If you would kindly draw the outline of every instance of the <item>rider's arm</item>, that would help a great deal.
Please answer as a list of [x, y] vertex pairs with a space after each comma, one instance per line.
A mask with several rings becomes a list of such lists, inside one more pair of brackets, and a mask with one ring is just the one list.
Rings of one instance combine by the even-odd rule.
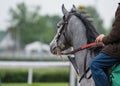
[[105, 36], [102, 40], [105, 45], [110, 44], [116, 42], [120, 42], [120, 3], [119, 5], [116, 12], [115, 16], [115, 20], [113, 25], [112, 30], [109, 35]]

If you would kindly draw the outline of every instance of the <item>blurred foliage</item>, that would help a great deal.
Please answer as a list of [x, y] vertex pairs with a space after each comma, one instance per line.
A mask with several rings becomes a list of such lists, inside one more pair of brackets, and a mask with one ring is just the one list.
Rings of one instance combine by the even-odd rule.
[[[92, 19], [93, 17], [93, 24], [98, 32], [102, 34], [106, 34], [106, 30], [103, 25], [103, 21], [99, 14], [95, 8], [91, 6], [87, 6], [89, 7], [84, 7], [86, 8], [82, 9], [83, 10], [88, 13], [91, 17]], [[81, 7], [82, 6], [77, 7], [81, 10]]]
[[[40, 15], [40, 7], [38, 6], [34, 7], [34, 9], [33, 10], [29, 10], [27, 6], [25, 5], [27, 4], [21, 3], [17, 5], [16, 8], [13, 9], [12, 7], [10, 10], [10, 28], [12, 28], [14, 38], [15, 38], [17, 42], [23, 46], [27, 44], [35, 41], [39, 41], [49, 44], [53, 37], [54, 37], [56, 30], [57, 23], [60, 19], [60, 16], [56, 15], [51, 16], [49, 15]], [[106, 31], [103, 25], [103, 21], [100, 17], [99, 14], [94, 7], [89, 6], [85, 8], [85, 11], [89, 13], [93, 19], [93, 24], [99, 33], [107, 34], [106, 33]], [[79, 9], [81, 8], [79, 7], [78, 7]]]
[[[57, 68], [53, 69], [55, 68], [52, 68], [48, 69], [39, 69], [33, 70], [33, 82], [69, 82], [69, 70], [68, 68], [64, 68], [60, 69]], [[7, 69], [1, 69], [0, 72], [0, 78], [2, 82], [27, 82], [28, 74], [28, 70], [26, 69], [18, 69], [20, 70], [16, 69], [11, 69], [13, 70]]]
[[49, 16], [48, 15], [42, 16], [39, 14], [40, 8], [41, 7], [37, 6], [34, 9], [34, 11], [28, 9], [28, 7], [23, 3], [19, 3], [21, 4], [18, 4], [16, 9], [11, 8], [10, 11], [11, 18], [10, 21], [10, 28], [12, 28], [13, 32], [13, 34], [14, 38], [24, 46], [24, 45], [34, 41], [41, 41], [46, 43], [50, 43], [50, 42], [52, 39], [55, 33], [56, 24], [59, 20], [61, 18], [57, 15]]

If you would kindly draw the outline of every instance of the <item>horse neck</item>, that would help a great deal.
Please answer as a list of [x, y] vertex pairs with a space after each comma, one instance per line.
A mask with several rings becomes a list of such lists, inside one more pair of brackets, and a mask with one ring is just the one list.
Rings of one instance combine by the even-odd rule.
[[[72, 35], [71, 38], [72, 36], [71, 40], [72, 38], [73, 49], [79, 48], [81, 46], [87, 44], [86, 29], [84, 25], [80, 19], [79, 19], [75, 16], [73, 16], [70, 21], [69, 24], [69, 28], [72, 34], [70, 35]], [[90, 57], [88, 58], [87, 59], [87, 67], [90, 59], [91, 59], [90, 56], [90, 51], [85, 50], [81, 50], [83, 51], [80, 51], [76, 53], [75, 54], [75, 60], [77, 64], [80, 74], [83, 74], [84, 73], [83, 69], [84, 71], [84, 59], [87, 53], [87, 57]]]
[[86, 30], [85, 26], [84, 25], [81, 20], [77, 18], [77, 17], [73, 15], [70, 20], [69, 22], [68, 29], [69, 27], [69, 32], [71, 36], [70, 35], [71, 39], [71, 42], [73, 46], [74, 49], [86, 44], [87, 43]]

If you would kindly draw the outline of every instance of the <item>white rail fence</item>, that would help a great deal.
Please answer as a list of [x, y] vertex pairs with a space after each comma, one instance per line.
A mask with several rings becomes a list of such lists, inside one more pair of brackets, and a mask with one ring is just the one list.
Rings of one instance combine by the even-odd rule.
[[72, 63], [66, 62], [59, 62], [61, 61], [53, 62], [52, 61], [50, 62], [51, 61], [45, 62], [47, 61], [43, 62], [45, 61], [34, 62], [30, 61], [32, 62], [28, 61], [23, 61], [25, 62], [19, 61], [0, 61], [0, 69], [15, 69], [20, 68], [18, 69], [23, 68], [29, 69], [28, 70], [28, 78], [27, 82], [28, 84], [32, 84], [33, 79], [32, 81], [33, 77], [33, 69], [49, 68], [69, 68], [70, 70], [70, 77], [69, 86], [77, 86], [76, 84], [76, 80], [75, 82], [76, 78], [76, 75], [74, 70], [71, 64]]

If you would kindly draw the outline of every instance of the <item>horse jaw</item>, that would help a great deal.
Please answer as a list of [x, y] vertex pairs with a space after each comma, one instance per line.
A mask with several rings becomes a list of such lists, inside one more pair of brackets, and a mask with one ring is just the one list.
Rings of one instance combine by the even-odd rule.
[[59, 42], [57, 45], [56, 40], [52, 40], [52, 42], [50, 44], [50, 49], [51, 53], [57, 55], [55, 54], [60, 54], [64, 49], [65, 51], [65, 45]]

